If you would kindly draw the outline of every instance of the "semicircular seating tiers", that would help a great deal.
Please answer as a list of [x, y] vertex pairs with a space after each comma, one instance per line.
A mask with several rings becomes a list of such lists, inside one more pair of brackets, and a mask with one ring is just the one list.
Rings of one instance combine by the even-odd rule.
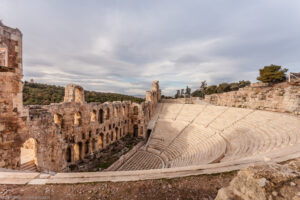
[[210, 164], [223, 163], [227, 166], [242, 164], [249, 160], [258, 161], [284, 160], [287, 155], [295, 154], [300, 152], [300, 118], [289, 114], [239, 108], [217, 106], [206, 104], [181, 104], [159, 103], [151, 123], [155, 123], [152, 133], [146, 145], [121, 166], [118, 170], [134, 170], [153, 169], [183, 167], [198, 165], [204, 166], [209, 170]]

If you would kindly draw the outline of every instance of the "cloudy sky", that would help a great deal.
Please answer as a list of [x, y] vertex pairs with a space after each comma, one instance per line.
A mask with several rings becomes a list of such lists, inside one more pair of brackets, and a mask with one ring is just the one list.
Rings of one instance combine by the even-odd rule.
[[198, 88], [201, 81], [207, 80], [209, 84], [215, 84], [232, 81], [247, 80], [255, 81], [258, 74], [258, 69], [266, 65], [273, 64], [281, 65], [292, 71], [300, 72], [300, 0], [253, 0], [249, 1], [225, 0], [77, 0], [0, 0], [0, 17], [6, 25], [19, 28], [23, 33], [23, 47], [24, 79], [28, 80], [32, 78], [37, 82], [49, 83], [63, 86], [70, 82], [82, 85], [85, 89], [98, 91], [115, 92], [133, 95], [144, 95], [146, 90], [150, 88], [152, 80], [160, 80], [160, 84], [164, 94], [172, 96], [177, 88], [184, 88], [187, 84], [194, 89]]

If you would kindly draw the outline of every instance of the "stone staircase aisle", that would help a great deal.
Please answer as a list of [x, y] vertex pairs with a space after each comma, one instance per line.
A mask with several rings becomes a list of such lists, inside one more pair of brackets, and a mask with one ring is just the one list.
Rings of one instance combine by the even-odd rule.
[[34, 160], [30, 160], [32, 161], [29, 161], [25, 163], [21, 164], [20, 170], [25, 171], [38, 172], [37, 166], [35, 165]]

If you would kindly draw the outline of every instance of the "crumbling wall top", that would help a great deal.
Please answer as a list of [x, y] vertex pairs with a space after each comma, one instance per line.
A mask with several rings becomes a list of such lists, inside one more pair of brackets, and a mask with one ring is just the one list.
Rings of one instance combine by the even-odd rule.
[[3, 34], [4, 31], [8, 32], [15, 35], [23, 37], [22, 36], [22, 32], [17, 28], [12, 28], [5, 25], [4, 25], [2, 21], [0, 19], [0, 34]]
[[84, 90], [81, 86], [74, 84], [69, 84], [65, 87], [65, 91], [64, 102], [69, 102], [84, 103], [85, 101], [84, 94]]
[[159, 82], [160, 81], [156, 80], [152, 82], [152, 90], [157, 91], [159, 90]]

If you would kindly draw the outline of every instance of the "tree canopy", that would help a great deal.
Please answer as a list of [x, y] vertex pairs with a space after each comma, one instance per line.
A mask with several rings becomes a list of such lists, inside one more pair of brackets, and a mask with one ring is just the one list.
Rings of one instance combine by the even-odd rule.
[[[63, 101], [64, 95], [64, 87], [57, 86], [37, 83], [30, 83], [26, 81], [25, 82], [23, 90], [23, 99], [24, 105], [48, 105], [51, 103], [59, 103]], [[129, 100], [135, 102], [140, 103], [144, 101], [144, 99], [127, 95], [120, 94], [114, 93], [107, 93], [91, 91], [85, 91], [85, 99], [88, 103], [91, 102], [99, 102], [103, 103], [107, 101], [122, 101]]]
[[278, 83], [282, 82], [286, 80], [286, 72], [289, 70], [285, 68], [283, 70], [282, 67], [278, 65], [275, 65], [271, 64], [270, 66], [266, 66], [262, 69], [259, 70], [260, 76], [256, 79], [264, 83], [272, 83], [270, 84]]
[[[205, 87], [202, 86], [203, 85], [202, 83], [200, 88], [200, 89], [194, 91], [192, 94], [193, 97], [200, 97], [204, 98], [205, 95], [210, 95], [216, 93], [220, 93], [232, 91], [235, 91], [239, 89], [250, 85], [251, 83], [250, 81], [246, 81], [242, 80], [242, 81], [230, 83], [225, 83], [225, 82], [218, 85], [213, 85], [207, 86], [207, 84], [205, 84]], [[206, 81], [204, 82], [206, 83]]]

